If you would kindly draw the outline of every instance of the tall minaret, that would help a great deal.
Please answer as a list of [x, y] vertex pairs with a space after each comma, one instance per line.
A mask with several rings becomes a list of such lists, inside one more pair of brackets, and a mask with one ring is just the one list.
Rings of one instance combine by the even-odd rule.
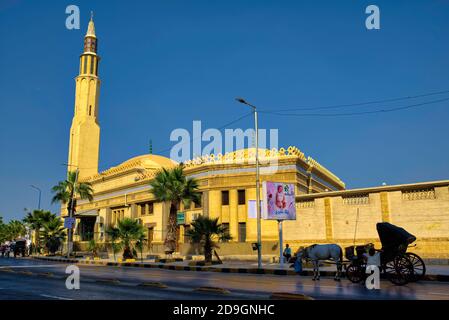
[[68, 162], [69, 166], [67, 170], [72, 171], [79, 167], [79, 177], [83, 178], [97, 173], [99, 160], [100, 128], [98, 122], [98, 102], [100, 85], [100, 81], [98, 77], [98, 63], [100, 58], [97, 54], [97, 45], [98, 41], [95, 34], [95, 28], [92, 14], [84, 40], [84, 51], [80, 58], [80, 67], [79, 74], [76, 78], [75, 104], [74, 115], [70, 132], [70, 138]]

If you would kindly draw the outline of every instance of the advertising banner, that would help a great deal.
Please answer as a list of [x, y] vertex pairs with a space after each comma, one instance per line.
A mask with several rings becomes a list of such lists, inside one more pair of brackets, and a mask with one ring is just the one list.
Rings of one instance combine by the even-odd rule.
[[263, 205], [262, 210], [263, 214], [263, 218], [269, 220], [296, 220], [295, 191], [294, 184], [289, 184], [273, 182], [263, 182]]

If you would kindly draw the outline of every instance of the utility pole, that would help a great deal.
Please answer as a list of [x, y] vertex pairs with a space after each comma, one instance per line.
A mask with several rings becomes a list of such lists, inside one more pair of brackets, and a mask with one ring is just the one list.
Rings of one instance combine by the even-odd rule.
[[41, 208], [41, 189], [33, 185], [31, 185], [29, 186], [37, 190], [38, 190], [39, 194], [38, 199], [38, 210], [42, 209]]
[[261, 218], [260, 195], [260, 188], [259, 165], [259, 153], [258, 146], [259, 148], [258, 135], [258, 115], [256, 106], [249, 103], [242, 98], [236, 98], [236, 101], [251, 107], [254, 113], [255, 131], [255, 149], [256, 149], [255, 153], [256, 171], [256, 197], [257, 219], [257, 236], [258, 258], [258, 269], [262, 269], [262, 263], [261, 252], [262, 248], [261, 233]]
[[78, 180], [79, 173], [79, 169], [77, 168], [75, 172], [75, 179], [74, 184], [71, 191], [70, 200], [71, 200], [69, 212], [70, 226], [70, 228], [68, 228], [68, 241], [67, 252], [67, 256], [69, 259], [73, 248], [73, 226], [72, 222], [74, 214], [75, 205], [76, 199], [76, 187]]

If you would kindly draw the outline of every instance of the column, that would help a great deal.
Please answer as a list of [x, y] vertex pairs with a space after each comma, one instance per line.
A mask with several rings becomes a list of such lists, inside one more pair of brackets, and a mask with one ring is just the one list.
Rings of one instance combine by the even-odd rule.
[[380, 192], [381, 209], [382, 217], [382, 222], [390, 222], [389, 200], [388, 196], [388, 192]]
[[333, 239], [333, 232], [332, 217], [331, 198], [327, 197], [328, 198], [324, 198], [324, 206], [325, 216], [326, 236], [326, 240], [330, 240]]

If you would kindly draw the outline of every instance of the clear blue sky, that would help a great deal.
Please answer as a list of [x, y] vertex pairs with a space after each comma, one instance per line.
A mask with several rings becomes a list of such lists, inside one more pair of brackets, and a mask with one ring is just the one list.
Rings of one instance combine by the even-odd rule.
[[[50, 206], [50, 188], [65, 176], [69, 133], [74, 103], [74, 83], [90, 10], [94, 10], [101, 62], [100, 126], [101, 130], [100, 170], [116, 165], [131, 157], [148, 152], [148, 140], [152, 138], [155, 152], [173, 146], [168, 137], [174, 128], [191, 128], [193, 120], [203, 120], [203, 127], [218, 127], [237, 118], [247, 111], [235, 102], [234, 97], [243, 96], [261, 108], [292, 108], [298, 106], [322, 106], [360, 102], [421, 94], [449, 89], [449, 0], [417, 1], [230, 1], [77, 1], [73, 2], [0, 0], [0, 104], [1, 116], [0, 139], [0, 178], [2, 183], [0, 195], [0, 214], [7, 219], [23, 217], [23, 208], [37, 207], [37, 192], [28, 186], [33, 183], [43, 189], [42, 207], [56, 211], [58, 206]], [[440, 103], [392, 113], [345, 117], [284, 117], [260, 114], [261, 128], [279, 128], [280, 146], [295, 145], [337, 174], [350, 188], [445, 179], [449, 179], [449, 102]], [[76, 3], [81, 9], [82, 29], [69, 31], [65, 27], [65, 6]], [[376, 3], [381, 9], [381, 31], [368, 31], [365, 27], [365, 7]], [[449, 96], [447, 94], [414, 100], [333, 110], [350, 112], [400, 106]], [[250, 117], [232, 126], [246, 128], [253, 126]]]

